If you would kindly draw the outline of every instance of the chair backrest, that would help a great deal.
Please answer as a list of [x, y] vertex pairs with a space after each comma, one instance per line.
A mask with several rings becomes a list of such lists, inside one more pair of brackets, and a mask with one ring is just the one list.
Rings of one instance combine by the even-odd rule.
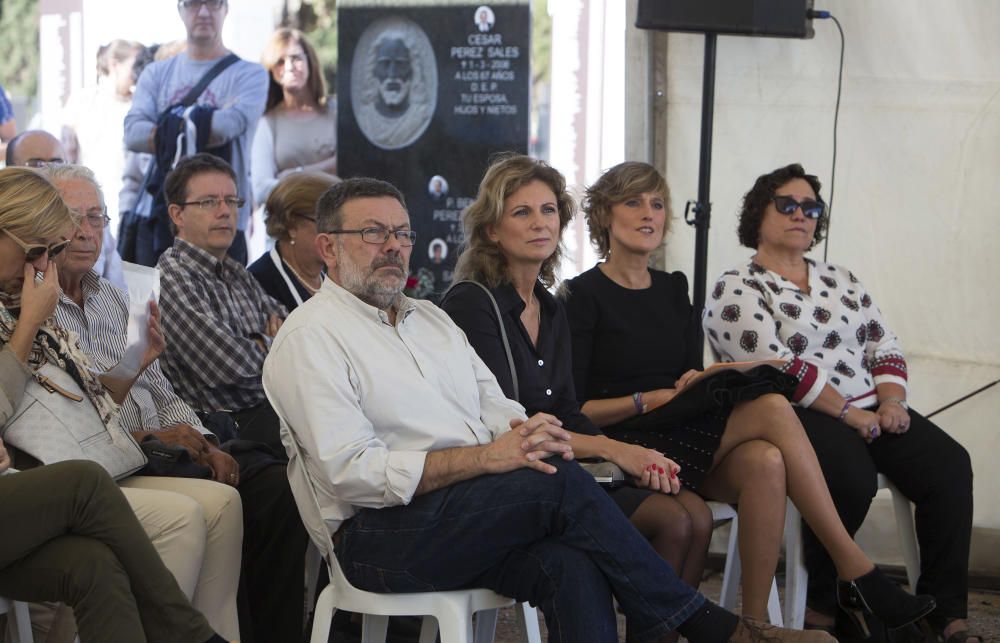
[[301, 445], [294, 432], [282, 419], [280, 425], [281, 438], [289, 457], [287, 472], [292, 493], [305, 528], [311, 540], [326, 560], [331, 576], [331, 582], [335, 580], [346, 583], [336, 559], [331, 535], [322, 514], [315, 487], [309, 474], [306, 460], [303, 455]]

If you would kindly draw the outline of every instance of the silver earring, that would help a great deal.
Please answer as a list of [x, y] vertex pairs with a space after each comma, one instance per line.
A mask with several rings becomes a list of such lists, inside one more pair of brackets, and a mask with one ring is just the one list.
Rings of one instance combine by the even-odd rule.
[[294, 247], [295, 243], [296, 243], [294, 238], [293, 237], [290, 241], [290, 245], [293, 245]]

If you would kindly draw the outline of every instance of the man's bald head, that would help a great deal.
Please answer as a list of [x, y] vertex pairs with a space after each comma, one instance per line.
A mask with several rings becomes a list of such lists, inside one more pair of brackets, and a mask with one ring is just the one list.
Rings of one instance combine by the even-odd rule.
[[51, 134], [42, 130], [28, 130], [15, 137], [9, 142], [6, 152], [6, 163], [8, 167], [17, 166], [40, 167], [50, 164], [66, 164], [67, 154], [61, 142]]

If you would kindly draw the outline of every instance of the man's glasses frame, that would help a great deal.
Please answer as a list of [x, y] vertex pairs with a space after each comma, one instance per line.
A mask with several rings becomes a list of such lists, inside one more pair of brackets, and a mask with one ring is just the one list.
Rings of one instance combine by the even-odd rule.
[[217, 210], [220, 205], [224, 203], [229, 207], [235, 209], [239, 209], [245, 204], [246, 200], [240, 197], [228, 196], [223, 198], [215, 197], [207, 197], [199, 200], [183, 202], [175, 204], [183, 207], [190, 206], [196, 206], [209, 211]]
[[55, 243], [51, 245], [39, 244], [29, 244], [23, 241], [8, 229], [1, 230], [25, 252], [25, 263], [31, 263], [40, 259], [43, 255], [47, 254], [49, 259], [53, 259], [65, 249], [70, 244], [71, 240], [67, 239]]
[[801, 208], [803, 214], [806, 218], [813, 219], [818, 219], [822, 217], [826, 210], [826, 205], [823, 201], [819, 200], [806, 199], [800, 202], [791, 196], [777, 195], [772, 198], [772, 200], [778, 213], [788, 216], [794, 213], [796, 209]]
[[386, 243], [391, 235], [395, 236], [400, 245], [408, 247], [414, 245], [417, 235], [416, 231], [409, 229], [398, 229], [392, 230], [382, 227], [370, 227], [362, 229], [343, 229], [327, 231], [324, 234], [360, 234], [362, 241], [372, 244], [379, 245]]
[[101, 231], [110, 223], [111, 219], [107, 214], [107, 209], [105, 205], [100, 208], [96, 208], [83, 212], [76, 210], [70, 210], [79, 221], [86, 220], [93, 230], [97, 231]]
[[178, 0], [178, 7], [189, 11], [194, 10], [199, 10], [202, 5], [206, 6], [211, 10], [219, 10], [226, 4], [226, 0]]

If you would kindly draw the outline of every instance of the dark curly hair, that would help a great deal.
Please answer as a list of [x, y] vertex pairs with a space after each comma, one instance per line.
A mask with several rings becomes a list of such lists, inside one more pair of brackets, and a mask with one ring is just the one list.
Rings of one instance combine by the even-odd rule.
[[[758, 177], [751, 189], [744, 195], [741, 210], [739, 214], [738, 235], [741, 245], [754, 249], [758, 248], [760, 227], [767, 208], [779, 188], [795, 179], [803, 179], [810, 185], [819, 201], [823, 201], [820, 195], [821, 183], [815, 175], [807, 174], [800, 164], [793, 163]], [[823, 240], [829, 222], [829, 213], [825, 211], [817, 222], [810, 249]]]

